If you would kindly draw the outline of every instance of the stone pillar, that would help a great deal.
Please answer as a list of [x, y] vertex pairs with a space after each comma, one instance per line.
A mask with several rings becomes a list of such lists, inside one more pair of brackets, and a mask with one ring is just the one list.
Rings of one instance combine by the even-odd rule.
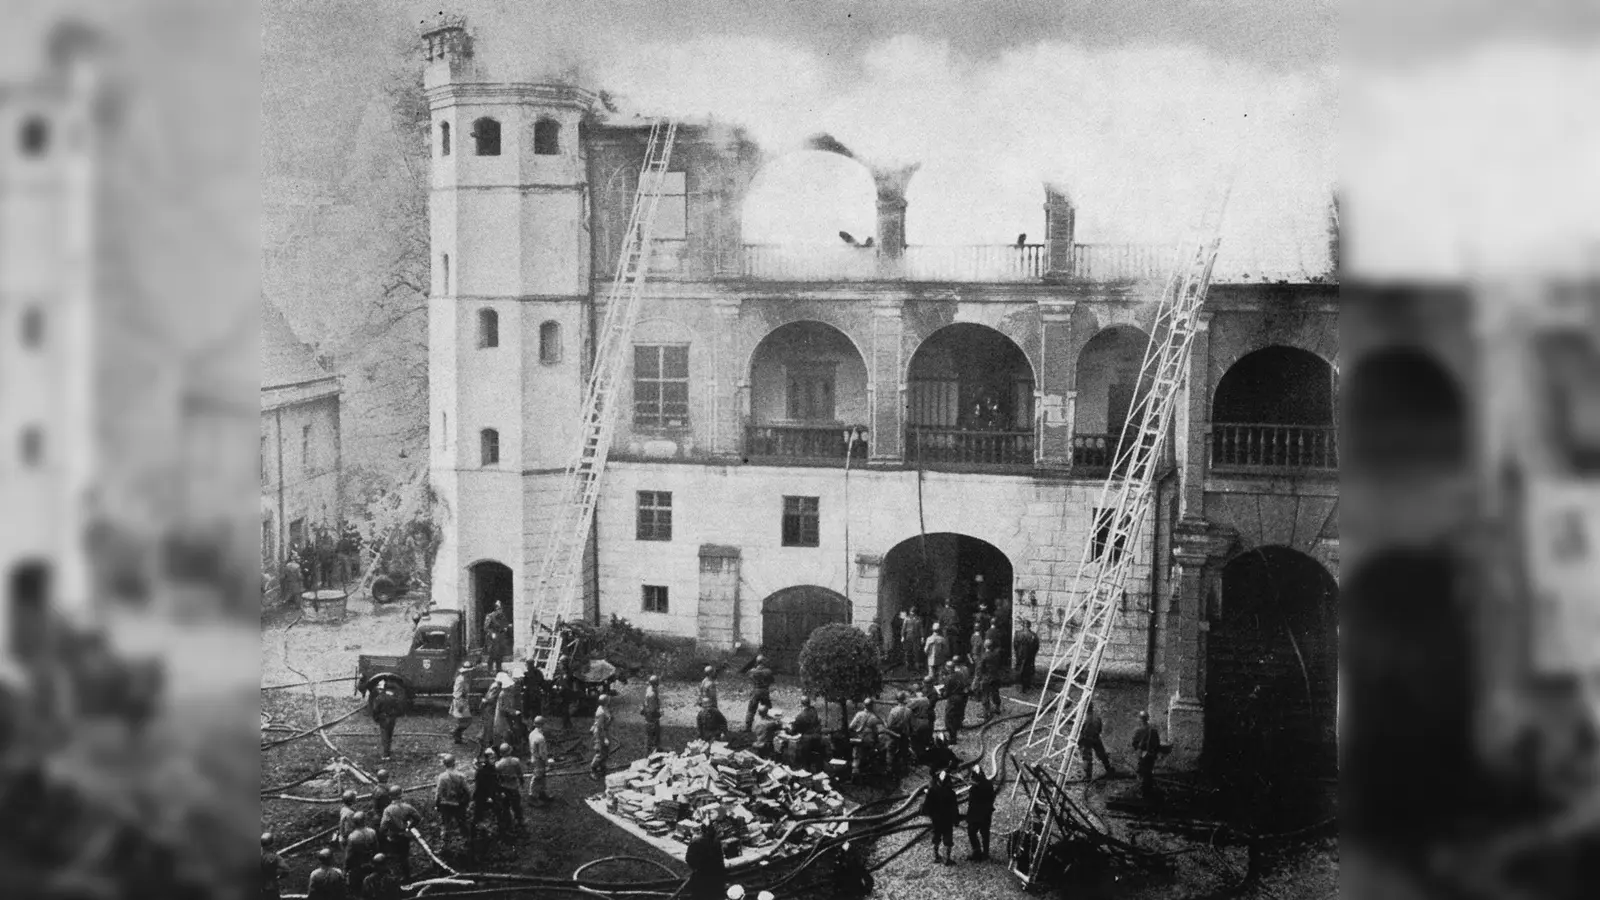
[[1058, 282], [1072, 278], [1074, 270], [1075, 222], [1075, 208], [1063, 189], [1048, 183], [1045, 187], [1046, 199], [1044, 209], [1046, 216], [1046, 247], [1047, 261], [1046, 280]]
[[910, 178], [921, 166], [917, 163], [895, 169], [873, 169], [872, 173], [876, 188], [877, 206], [879, 273], [881, 277], [895, 278], [903, 276], [903, 260], [906, 243], [905, 238], [906, 203], [905, 190]]
[[1182, 430], [1175, 436], [1174, 450], [1182, 484], [1179, 503], [1179, 517], [1202, 516], [1205, 480], [1210, 458], [1210, 427], [1207, 414], [1212, 386], [1209, 381], [1210, 363], [1210, 326], [1213, 315], [1210, 311], [1200, 310], [1195, 324], [1196, 332], [1191, 348], [1190, 372], [1185, 389], [1187, 397], [1175, 420]]
[[869, 402], [872, 418], [870, 425], [870, 461], [897, 464], [903, 459], [903, 417], [906, 385], [902, 382], [903, 368], [903, 303], [898, 299], [881, 298], [873, 300], [871, 358], [868, 362], [869, 374]]
[[1173, 535], [1173, 556], [1176, 568], [1176, 588], [1166, 609], [1163, 648], [1164, 671], [1152, 685], [1153, 691], [1164, 685], [1167, 697], [1152, 697], [1153, 701], [1165, 700], [1167, 711], [1167, 741], [1173, 745], [1172, 763], [1183, 769], [1197, 764], [1204, 744], [1204, 674], [1206, 633], [1209, 627], [1208, 599], [1217, 579], [1220, 565], [1236, 538], [1233, 534], [1196, 518], [1187, 518], [1179, 523]]
[[[879, 580], [881, 572], [882, 556], [859, 553], [854, 558], [855, 569], [851, 578], [849, 600], [851, 604], [853, 624], [865, 633], [868, 625], [878, 617]], [[886, 637], [889, 624], [880, 622]]]
[[697, 639], [701, 647], [732, 650], [739, 637], [738, 607], [740, 574], [740, 550], [736, 547], [706, 544], [699, 548], [699, 592], [697, 610]]
[[1039, 466], [1064, 469], [1070, 467], [1073, 429], [1072, 412], [1072, 397], [1075, 374], [1072, 319], [1076, 301], [1040, 300], [1039, 305], [1041, 324], [1040, 382], [1035, 388], [1038, 412], [1036, 425], [1037, 451], [1036, 461]]
[[715, 366], [713, 390], [716, 410], [711, 441], [716, 455], [736, 458], [744, 453], [745, 397], [749, 373], [741, 370], [744, 361], [737, 338], [740, 310], [740, 298], [721, 297], [714, 302], [717, 315], [717, 334], [715, 338]]

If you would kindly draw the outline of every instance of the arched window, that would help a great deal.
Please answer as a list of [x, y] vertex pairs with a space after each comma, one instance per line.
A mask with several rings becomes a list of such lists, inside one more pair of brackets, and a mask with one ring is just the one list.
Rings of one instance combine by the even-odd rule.
[[25, 156], [42, 156], [48, 148], [49, 138], [49, 128], [45, 118], [35, 115], [27, 118], [22, 124], [19, 136], [20, 147], [22, 152]]
[[20, 331], [23, 343], [26, 347], [36, 348], [42, 345], [44, 337], [44, 319], [42, 311], [36, 307], [31, 307], [23, 312]]
[[554, 321], [546, 321], [540, 325], [539, 348], [540, 363], [547, 365], [551, 365], [561, 362], [562, 351], [560, 324]]
[[536, 121], [534, 129], [534, 154], [539, 155], [559, 155], [560, 122], [550, 119], [542, 118]]
[[472, 133], [475, 143], [475, 153], [479, 156], [498, 156], [501, 152], [501, 127], [499, 122], [493, 118], [485, 117], [474, 121]]
[[30, 426], [23, 431], [21, 438], [21, 454], [24, 464], [30, 467], [38, 466], [42, 462], [44, 450], [42, 430], [35, 426]]
[[442, 254], [442, 281], [441, 290], [443, 294], [448, 296], [451, 292], [450, 275], [450, 259], [449, 254]]
[[480, 309], [478, 315], [478, 347], [483, 348], [489, 348], [498, 347], [499, 343], [498, 334], [498, 315], [496, 311], [491, 309]]
[[439, 122], [440, 144], [440, 155], [447, 158], [451, 153], [451, 125], [447, 122]]
[[480, 434], [481, 448], [481, 464], [485, 466], [497, 464], [500, 458], [499, 437], [497, 430], [493, 429], [483, 429]]

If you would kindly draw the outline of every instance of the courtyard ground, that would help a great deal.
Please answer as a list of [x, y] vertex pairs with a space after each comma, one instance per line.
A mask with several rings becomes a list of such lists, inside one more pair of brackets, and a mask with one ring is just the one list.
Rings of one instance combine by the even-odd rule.
[[[550, 783], [554, 802], [546, 808], [528, 807], [528, 831], [512, 840], [496, 842], [476, 861], [446, 856], [459, 870], [569, 877], [579, 865], [608, 856], [634, 856], [658, 861], [685, 875], [685, 866], [606, 821], [582, 802], [601, 788], [586, 775], [589, 719], [579, 718], [570, 732], [554, 721], [548, 728], [556, 758]], [[269, 687], [310, 679], [341, 679], [353, 673], [356, 655], [404, 647], [409, 636], [410, 620], [398, 606], [376, 611], [352, 608], [350, 617], [341, 625], [299, 623], [290, 628], [285, 617], [268, 617], [261, 631], [262, 685]], [[1166, 855], [1171, 871], [1124, 880], [1110, 896], [1132, 900], [1161, 900], [1220, 895], [1244, 872], [1247, 857], [1240, 847], [1211, 849], [1190, 840], [1142, 831], [1109, 811], [1106, 802], [1134, 788], [1125, 778], [1100, 780], [1083, 789], [1082, 799], [1121, 838]], [[392, 761], [378, 761], [377, 729], [363, 710], [328, 730], [329, 740], [345, 755], [370, 771], [386, 765], [398, 784], [419, 789], [415, 803], [425, 816], [424, 836], [439, 850], [439, 825], [431, 809], [431, 785], [443, 753], [469, 756], [473, 747], [453, 747], [445, 702], [424, 701], [398, 726]], [[912, 832], [885, 838], [873, 850], [874, 861], [894, 857], [877, 875], [877, 896], [889, 898], [972, 897], [1018, 892], [1002, 861], [931, 867], [925, 836]], [[1237, 897], [1323, 898], [1339, 894], [1337, 842], [1311, 841], [1272, 856], [1262, 879]], [[313, 783], [262, 796], [263, 827], [279, 835], [283, 847], [335, 824], [338, 804], [274, 799], [279, 793], [315, 798], [335, 797], [333, 785]], [[1119, 768], [1132, 770], [1130, 743], [1136, 711], [1144, 707], [1146, 690], [1142, 683], [1104, 683], [1096, 699], [1106, 723], [1106, 744]], [[310, 737], [262, 751], [261, 787], [286, 785], [321, 770], [336, 754], [323, 740]], [[637, 712], [644, 685], [637, 682], [620, 688], [612, 765], [617, 768], [644, 754], [643, 726]], [[688, 682], [663, 681], [663, 737], [668, 748], [681, 748], [692, 736], [697, 686]], [[262, 713], [273, 722], [299, 731], [315, 723], [312, 688], [303, 686], [262, 691]], [[348, 681], [315, 686], [323, 717], [330, 720], [360, 706]], [[914, 790], [926, 777], [918, 770], [899, 785], [846, 785], [841, 790], [859, 804]], [[723, 679], [722, 706], [734, 731], [742, 727], [747, 694], [744, 679], [731, 673]], [[606, 879], [659, 879], [658, 868], [624, 860], [605, 870]], [[309, 852], [291, 856], [286, 892], [301, 892], [311, 867]], [[800, 692], [794, 679], [781, 677], [773, 692], [776, 709], [795, 710]], [[978, 755], [981, 737], [974, 728], [956, 749], [965, 759]], [[418, 874], [433, 868], [419, 850], [412, 859]], [[1009, 724], [988, 729], [989, 746], [1004, 736]], [[976, 704], [969, 707], [968, 726], [976, 726], [982, 716]], [[964, 834], [957, 833], [958, 860], [966, 855]], [[996, 834], [994, 853], [1002, 856], [1003, 837]], [[893, 856], [914, 836], [918, 845]], [[276, 731], [262, 737], [281, 738], [292, 732]], [[476, 721], [467, 736], [478, 734]]]

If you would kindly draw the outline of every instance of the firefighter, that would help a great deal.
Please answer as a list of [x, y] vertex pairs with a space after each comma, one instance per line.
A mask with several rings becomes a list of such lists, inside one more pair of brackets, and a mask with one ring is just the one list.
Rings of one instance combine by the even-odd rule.
[[275, 836], [270, 833], [263, 833], [261, 837], [261, 875], [260, 894], [261, 900], [279, 900], [281, 893], [280, 883], [286, 866], [280, 856], [272, 849], [275, 843]]
[[640, 712], [645, 724], [647, 754], [654, 753], [661, 749], [661, 722], [662, 714], [659, 684], [659, 675], [649, 675]]
[[749, 675], [752, 687], [751, 695], [747, 705], [747, 716], [744, 729], [747, 733], [752, 731], [755, 715], [758, 708], [763, 705], [771, 706], [771, 690], [774, 680], [774, 674], [762, 655], [757, 655]]
[[935, 730], [935, 706], [936, 691], [931, 679], [926, 678], [908, 705], [911, 719], [910, 727], [911, 757], [913, 761], [920, 761], [928, 751], [933, 741]]
[[889, 740], [888, 755], [891, 770], [898, 774], [910, 757], [912, 721], [912, 712], [908, 704], [908, 695], [902, 691], [896, 695], [896, 704], [889, 713], [885, 725], [885, 730]]
[[466, 777], [457, 768], [457, 761], [453, 755], [445, 754], [442, 759], [443, 771], [437, 776], [435, 790], [435, 804], [440, 816], [442, 833], [448, 826], [454, 826], [464, 838], [468, 832], [467, 807], [471, 799], [471, 787]]
[[390, 790], [391, 802], [385, 809], [379, 828], [379, 850], [396, 863], [403, 878], [407, 881], [411, 880], [410, 855], [411, 831], [421, 824], [421, 816], [414, 806], [403, 799], [402, 790], [399, 785], [393, 785]]
[[1030, 620], [1022, 620], [1020, 629], [1013, 639], [1014, 661], [1016, 669], [1016, 681], [1020, 692], [1030, 692], [1033, 688], [1036, 660], [1039, 647], [1039, 637], [1032, 629]]
[[969, 860], [980, 861], [989, 859], [991, 828], [996, 795], [995, 788], [980, 765], [975, 765], [968, 797], [968, 806], [966, 815], [971, 853]]
[[878, 758], [879, 740], [883, 725], [881, 718], [871, 710], [872, 698], [863, 698], [855, 715], [849, 724], [850, 743], [853, 751], [854, 773], [858, 778], [865, 775], [871, 769], [873, 760]]
[[510, 655], [512, 644], [511, 627], [503, 600], [496, 602], [494, 609], [485, 616], [483, 627], [489, 668], [492, 673], [499, 673], [506, 658]]
[[545, 721], [542, 716], [535, 716], [529, 735], [529, 763], [532, 774], [530, 793], [531, 798], [542, 804], [549, 802], [551, 798], [547, 792], [547, 774], [549, 759], [549, 751], [548, 742], [543, 732]]
[[379, 834], [368, 824], [364, 814], [356, 813], [354, 817], [354, 827], [349, 836], [345, 850], [344, 869], [347, 875], [349, 888], [352, 894], [358, 894], [366, 876], [370, 871], [373, 858], [379, 851]]
[[1087, 708], [1085, 718], [1080, 729], [1078, 748], [1084, 762], [1087, 780], [1093, 780], [1093, 770], [1094, 759], [1097, 755], [1104, 765], [1105, 775], [1109, 777], [1115, 775], [1116, 771], [1109, 758], [1102, 739], [1103, 729], [1103, 722], [1091, 701]]
[[597, 705], [591, 730], [593, 754], [590, 769], [591, 778], [597, 781], [604, 780], [612, 745], [611, 728], [613, 717], [609, 709], [609, 695], [603, 693], [597, 700]]
[[959, 665], [957, 659], [946, 663], [946, 672], [942, 692], [946, 701], [945, 716], [945, 730], [950, 744], [959, 744], [959, 734], [964, 722], [970, 682], [964, 667]]
[[979, 694], [982, 699], [984, 720], [988, 721], [1001, 712], [1000, 682], [1003, 674], [1003, 663], [1001, 651], [994, 642], [985, 640], [979, 664], [979, 675], [980, 683]]
[[404, 711], [404, 703], [396, 688], [385, 678], [379, 678], [373, 686], [370, 707], [372, 717], [379, 727], [381, 744], [381, 757], [385, 762], [391, 759], [392, 742], [395, 728]]
[[455, 677], [452, 692], [452, 697], [449, 713], [455, 724], [452, 737], [455, 745], [465, 744], [464, 734], [472, 719], [469, 701], [469, 674], [474, 666], [469, 662], [464, 662]]
[[334, 865], [332, 851], [326, 847], [316, 852], [317, 866], [309, 876], [306, 896], [308, 900], [344, 900], [349, 892], [345, 873]]
[[714, 709], [718, 708], [717, 671], [714, 666], [705, 666], [704, 671], [704, 676], [699, 686], [699, 696], [701, 701], [709, 701], [709, 705]]
[[727, 730], [727, 722], [725, 717], [716, 706], [714, 700], [703, 696], [700, 701], [700, 708], [696, 722], [699, 739], [708, 743], [723, 740]]
[[363, 886], [365, 900], [399, 900], [403, 897], [402, 882], [387, 856], [381, 853], [374, 856], [372, 871], [365, 879]]
[[923, 655], [926, 661], [928, 678], [936, 677], [943, 668], [949, 654], [949, 646], [941, 623], [935, 622], [931, 627], [929, 637], [925, 640]]
[[368, 821], [376, 825], [381, 819], [382, 814], [392, 798], [390, 791], [390, 773], [385, 769], [380, 769], [375, 773], [376, 783], [372, 794], [373, 810]]
[[479, 755], [474, 773], [471, 821], [475, 835], [479, 822], [492, 815], [498, 820], [501, 803], [499, 799], [499, 778], [495, 766], [496, 758], [493, 750], [486, 749]]
[[502, 831], [508, 831], [513, 823], [519, 828], [524, 825], [524, 812], [522, 800], [522, 782], [525, 771], [521, 760], [514, 756], [510, 744], [502, 744], [499, 748], [499, 759], [493, 764], [498, 777], [499, 793], [497, 797], [501, 812], [500, 819]]
[[1160, 797], [1154, 782], [1154, 769], [1157, 758], [1170, 752], [1171, 746], [1162, 745], [1158, 728], [1150, 724], [1148, 712], [1141, 710], [1138, 715], [1141, 725], [1136, 729], [1132, 743], [1133, 748], [1138, 754], [1138, 774], [1140, 779], [1142, 796], [1148, 801], [1154, 801]]
[[[932, 839], [935, 863], [953, 864], [953, 839], [954, 827], [959, 816], [959, 801], [946, 771], [940, 769], [931, 779], [921, 812], [928, 816], [932, 827]], [[944, 849], [944, 857], [939, 856], [941, 844]]]
[[358, 796], [355, 790], [345, 790], [341, 799], [342, 804], [339, 813], [339, 821], [337, 835], [339, 846], [344, 847], [350, 832], [353, 828], [353, 819], [357, 812], [355, 806]]

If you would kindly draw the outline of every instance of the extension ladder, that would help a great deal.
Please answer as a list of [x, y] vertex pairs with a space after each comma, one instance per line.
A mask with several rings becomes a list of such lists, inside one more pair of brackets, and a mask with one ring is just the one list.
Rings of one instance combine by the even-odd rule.
[[551, 678], [562, 654], [563, 622], [572, 619], [581, 591], [579, 571], [597, 503], [601, 475], [607, 459], [616, 421], [615, 401], [623, 374], [649, 266], [653, 229], [676, 134], [676, 122], [658, 121], [652, 127], [639, 176], [637, 192], [615, 274], [607, 297], [605, 315], [595, 339], [594, 365], [589, 377], [578, 444], [564, 472], [562, 492], [550, 524], [549, 541], [535, 586], [530, 622], [529, 663]]
[[1124, 430], [1095, 509], [1100, 511], [1067, 594], [1067, 578], [1057, 575], [1058, 563], [1048, 558], [1038, 561], [1047, 573], [1041, 594], [1066, 597], [1065, 620], [1054, 641], [1042, 700], [1021, 752], [1032, 758], [1040, 771], [1056, 773], [1057, 785], [1041, 779], [1018, 778], [1012, 791], [1028, 795], [1025, 823], [1037, 848], [1022, 861], [1011, 860], [1011, 872], [1027, 889], [1036, 883], [1051, 840], [1060, 827], [1051, 811], [1051, 790], [1066, 785], [1077, 760], [1075, 749], [1133, 562], [1136, 540], [1152, 505], [1154, 477], [1162, 455], [1175, 405], [1187, 382], [1192, 343], [1220, 243], [1220, 225], [1227, 201], [1226, 190], [1220, 201], [1206, 210], [1194, 249], [1167, 283], [1141, 366], [1140, 394], [1129, 419], [1138, 426]]

